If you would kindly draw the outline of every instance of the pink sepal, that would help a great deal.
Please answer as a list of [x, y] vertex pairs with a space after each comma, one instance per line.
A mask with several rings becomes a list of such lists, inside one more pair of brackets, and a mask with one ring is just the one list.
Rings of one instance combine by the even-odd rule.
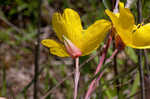
[[67, 37], [63, 36], [64, 38], [64, 43], [67, 51], [72, 58], [76, 58], [82, 55], [82, 53], [79, 48], [76, 47]]

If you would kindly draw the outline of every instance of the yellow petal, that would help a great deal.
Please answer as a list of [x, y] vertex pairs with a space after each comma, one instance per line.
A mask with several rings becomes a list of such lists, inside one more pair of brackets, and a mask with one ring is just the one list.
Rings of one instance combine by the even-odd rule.
[[133, 27], [135, 23], [134, 20], [134, 16], [133, 15], [128, 8], [124, 8], [124, 4], [123, 3], [119, 3], [120, 9], [119, 21], [118, 19], [119, 23], [119, 25], [124, 29], [130, 29], [130, 31]]
[[80, 48], [83, 53], [83, 55], [85, 55], [89, 54], [94, 50], [99, 47], [100, 44], [104, 39], [107, 34], [108, 31], [111, 27], [111, 23], [109, 21], [103, 20], [99, 20], [95, 22], [95, 23], [88, 27], [88, 29], [84, 31], [85, 33], [84, 32], [82, 43], [81, 41], [82, 45], [81, 48]]
[[124, 8], [124, 3], [123, 2], [119, 2], [119, 6], [120, 8]]
[[57, 48], [53, 47], [55, 48], [50, 48], [50, 53], [57, 56], [62, 57], [69, 57], [69, 55], [65, 50], [63, 46], [63, 48], [59, 48], [55, 47]]
[[52, 47], [61, 47], [61, 45], [57, 42], [51, 39], [45, 39], [40, 42], [44, 45], [44, 46], [49, 48]]
[[132, 41], [133, 38], [132, 33], [130, 30], [126, 29], [120, 28], [118, 24], [118, 27], [116, 29], [117, 33], [118, 33], [122, 40], [125, 44], [126, 45], [132, 44], [133, 39]]
[[133, 47], [135, 48], [142, 49], [146, 48], [150, 48], [150, 23], [147, 24], [143, 26], [142, 26], [136, 30], [133, 34]]
[[65, 24], [62, 17], [60, 13], [54, 13], [52, 17], [52, 22], [53, 28], [56, 33], [57, 37], [62, 41], [63, 41], [62, 36], [66, 30], [65, 29], [63, 26]]
[[54, 55], [56, 55], [62, 57], [68, 57], [69, 55], [66, 51], [64, 45], [63, 45], [59, 43], [54, 40], [50, 39], [45, 39], [41, 41], [42, 44], [47, 47], [50, 48], [50, 53]]
[[133, 43], [132, 42], [133, 36], [132, 38], [132, 33], [134, 26], [134, 17], [128, 8], [124, 8], [124, 4], [123, 3], [119, 3], [120, 9], [120, 13], [118, 21], [118, 26], [116, 26], [116, 30], [117, 32], [120, 36], [123, 41], [126, 45], [129, 44]]
[[136, 26], [135, 28], [134, 16], [133, 15], [128, 8], [124, 8], [124, 4], [123, 3], [119, 3], [120, 9], [120, 14], [118, 22], [119, 23], [116, 29], [117, 29], [117, 33], [121, 36], [122, 40], [124, 41], [126, 45], [131, 47], [139, 49], [150, 48], [150, 32], [149, 34], [150, 28], [150, 24], [145, 25], [140, 27], [139, 30]]
[[113, 25], [115, 28], [117, 32], [123, 41], [126, 45], [129, 44], [133, 43], [132, 42], [132, 33], [134, 26], [134, 18], [132, 14], [129, 10], [130, 9], [124, 8], [124, 4], [123, 3], [119, 3], [120, 9], [120, 11], [119, 16], [118, 16], [112, 12], [108, 10], [106, 10], [106, 14], [109, 16], [113, 23]]
[[106, 8], [105, 12], [110, 18], [112, 22], [114, 27], [117, 27], [118, 25], [118, 18], [114, 13], [107, 9]]
[[69, 40], [71, 40], [78, 48], [79, 43], [76, 41], [80, 41], [82, 38], [82, 29], [83, 31], [82, 27], [80, 17], [78, 14], [78, 13], [71, 9], [67, 8], [68, 9], [65, 9], [63, 14], [62, 15], [59, 13], [55, 13], [52, 18], [52, 23], [54, 30], [61, 41], [62, 39], [63, 41], [62, 35], [66, 36]]

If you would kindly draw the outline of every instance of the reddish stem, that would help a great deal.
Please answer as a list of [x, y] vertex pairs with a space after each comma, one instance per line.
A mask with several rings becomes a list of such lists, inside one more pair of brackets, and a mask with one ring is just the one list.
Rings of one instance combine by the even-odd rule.
[[79, 57], [78, 57], [76, 58], [75, 59], [75, 76], [74, 81], [75, 85], [74, 90], [74, 99], [77, 99], [78, 91], [78, 84], [80, 75], [79, 68]]
[[[104, 45], [104, 47], [102, 55], [99, 61], [99, 63], [96, 69], [95, 75], [99, 72], [105, 59], [108, 49], [110, 46], [112, 40], [112, 36], [110, 35], [106, 45]], [[85, 96], [85, 99], [89, 99], [92, 93], [95, 89], [97, 84], [98, 84], [98, 82], [100, 79], [103, 73], [103, 71], [99, 76], [99, 77], [94, 79], [91, 83], [87, 92]]]
[[105, 62], [105, 64], [110, 63], [108, 62], [112, 62], [111, 61], [118, 52], [118, 49], [115, 49], [115, 50], [112, 54]]

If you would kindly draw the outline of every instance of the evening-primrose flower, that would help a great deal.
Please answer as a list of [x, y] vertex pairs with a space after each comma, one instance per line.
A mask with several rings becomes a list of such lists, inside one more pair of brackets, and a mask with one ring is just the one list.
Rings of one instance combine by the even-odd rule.
[[83, 29], [81, 23], [80, 17], [77, 12], [69, 8], [66, 8], [63, 14], [59, 13], [54, 13], [53, 17], [52, 18], [52, 24], [53, 28], [56, 33], [57, 36], [62, 43], [60, 43], [54, 40], [50, 39], [43, 39], [41, 43], [45, 46], [49, 48], [50, 48], [50, 52], [54, 55], [56, 55], [62, 57], [66, 57], [71, 56], [74, 58], [79, 57], [77, 56], [82, 56], [90, 54], [92, 51], [99, 47], [100, 42], [102, 42], [106, 35], [108, 31], [111, 27], [111, 23], [109, 21], [105, 20], [99, 20], [97, 21], [86, 29]]
[[112, 12], [108, 10], [105, 10], [106, 14], [109, 16], [112, 21], [113, 25], [116, 30], [117, 34], [121, 37], [122, 41], [126, 44], [125, 45], [135, 48], [139, 49], [150, 48], [150, 23], [144, 25], [140, 24], [141, 25], [135, 25], [134, 17], [133, 15], [128, 8], [124, 8], [124, 4], [123, 3], [119, 3], [120, 11], [120, 12], [115, 14]]

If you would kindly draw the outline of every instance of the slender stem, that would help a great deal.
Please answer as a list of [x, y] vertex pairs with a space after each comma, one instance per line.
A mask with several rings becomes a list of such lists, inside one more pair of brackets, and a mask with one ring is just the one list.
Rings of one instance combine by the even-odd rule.
[[105, 62], [105, 64], [107, 64], [111, 62], [114, 57], [115, 57], [118, 52], [118, 49], [115, 49], [115, 50], [112, 54]]
[[75, 75], [74, 81], [75, 85], [74, 90], [74, 99], [77, 99], [78, 91], [78, 86], [80, 74], [79, 67], [79, 58], [78, 56], [75, 60], [75, 73], [74, 77]]
[[[112, 38], [110, 34], [108, 41], [106, 45], [104, 45], [104, 47], [102, 55], [99, 61], [99, 63], [96, 69], [95, 75], [99, 72], [102, 66], [104, 61], [109, 47], [112, 40]], [[86, 91], [85, 99], [89, 99], [92, 93], [96, 88], [96, 86], [98, 83], [98, 82], [100, 79], [103, 73], [101, 73], [98, 78], [95, 78], [91, 83], [87, 92]]]
[[41, 22], [40, 17], [41, 19], [41, 6], [42, 0], [38, 0], [38, 7], [37, 12], [38, 10], [38, 19], [37, 17], [38, 21], [38, 24], [37, 25], [38, 29], [36, 37], [37, 37], [37, 41], [35, 47], [35, 59], [34, 63], [35, 65], [34, 74], [35, 72], [34, 77], [34, 87], [33, 91], [34, 91], [33, 99], [38, 99], [37, 94], [38, 94], [37, 91], [38, 93], [37, 89], [38, 91], [37, 87], [38, 83], [37, 85], [38, 81], [38, 77], [39, 69], [39, 58], [40, 44], [40, 35], [41, 29], [40, 31]]
[[[144, 79], [143, 69], [142, 60], [142, 50], [139, 50], [138, 53], [138, 62], [139, 66], [140, 80], [141, 94], [141, 99], [145, 99], [145, 92], [144, 88], [145, 90]], [[137, 5], [138, 19], [138, 23], [141, 23], [142, 21], [142, 4], [141, 0], [139, 0], [137, 1]]]

